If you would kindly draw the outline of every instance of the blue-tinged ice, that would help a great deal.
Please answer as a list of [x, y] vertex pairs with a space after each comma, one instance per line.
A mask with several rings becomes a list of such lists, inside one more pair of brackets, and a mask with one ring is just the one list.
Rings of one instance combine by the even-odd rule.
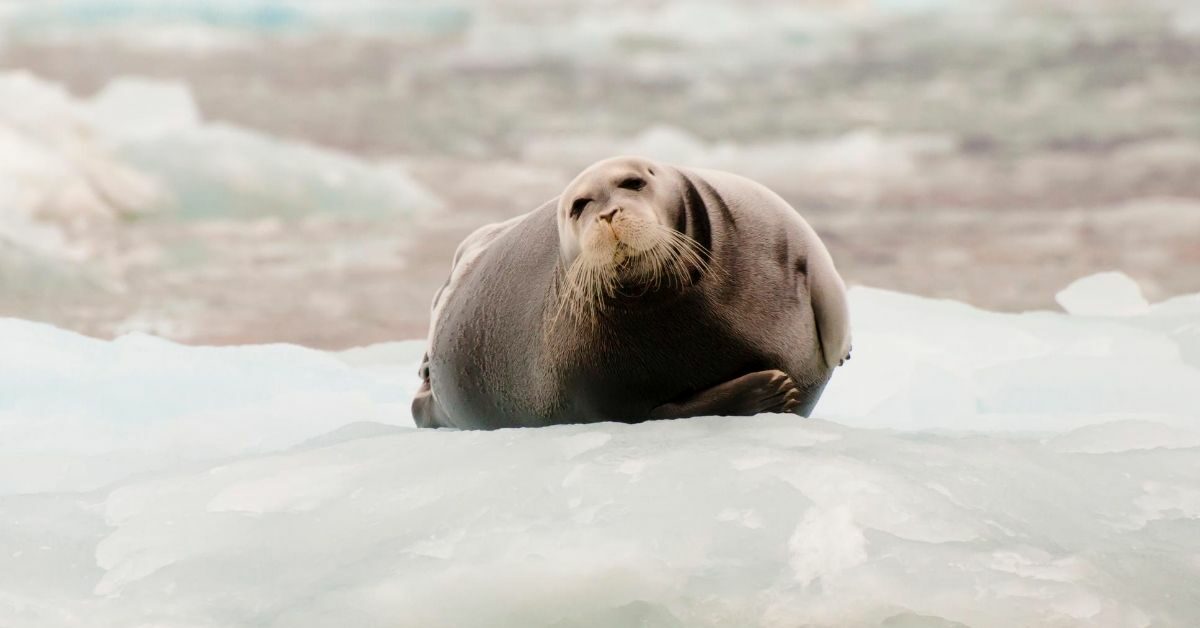
[[777, 415], [473, 432], [414, 429], [407, 411], [423, 341], [385, 344], [332, 354], [292, 346], [188, 347], [138, 334], [104, 342], [21, 320], [0, 320], [0, 623], [28, 627], [253, 625], [296, 628], [336, 625], [504, 627], [562, 626], [1180, 626], [1200, 624], [1200, 367], [1195, 363], [1200, 296], [1181, 297], [1127, 313], [1128, 294], [1114, 291], [1108, 314], [1008, 313], [857, 287], [850, 292], [855, 335], [854, 358], [837, 372], [813, 419]]

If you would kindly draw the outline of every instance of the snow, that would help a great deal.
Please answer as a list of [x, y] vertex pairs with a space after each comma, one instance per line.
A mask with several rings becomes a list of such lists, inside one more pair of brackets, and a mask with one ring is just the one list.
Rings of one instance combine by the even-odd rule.
[[1122, 316], [1146, 313], [1149, 309], [1149, 304], [1141, 293], [1140, 287], [1128, 276], [1118, 272], [1108, 272], [1093, 275], [1077, 280], [1056, 295], [1056, 300], [1063, 309], [1072, 314], [1096, 316]]
[[1200, 294], [1129, 310], [1128, 278], [1108, 276], [1083, 280], [1067, 291], [1091, 307], [1087, 314], [1044, 312], [1005, 314], [863, 287], [850, 290], [856, 338], [853, 359], [837, 373], [812, 420], [780, 415], [473, 432], [414, 429], [407, 409], [423, 342], [392, 343], [332, 354], [292, 346], [188, 347], [136, 333], [108, 342], [21, 320], [0, 323], [0, 626], [627, 626], [1115, 626], [1196, 625], [1200, 617], [1200, 350]]

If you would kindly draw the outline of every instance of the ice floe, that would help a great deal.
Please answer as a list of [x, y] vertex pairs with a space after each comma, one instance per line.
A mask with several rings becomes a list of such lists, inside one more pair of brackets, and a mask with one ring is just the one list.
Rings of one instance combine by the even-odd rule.
[[0, 324], [0, 624], [23, 626], [572, 626], [1113, 626], [1190, 625], [1200, 621], [1200, 368], [1195, 349], [1200, 297], [1183, 297], [1130, 312], [1126, 279], [1101, 276], [1068, 290], [1093, 307], [1087, 315], [1049, 312], [1004, 314], [868, 288], [853, 288], [855, 356], [837, 375], [811, 420], [781, 415], [477, 432], [415, 430], [407, 410], [422, 342], [392, 343], [332, 355], [292, 346], [188, 347], [139, 334], [105, 342], [17, 319]]

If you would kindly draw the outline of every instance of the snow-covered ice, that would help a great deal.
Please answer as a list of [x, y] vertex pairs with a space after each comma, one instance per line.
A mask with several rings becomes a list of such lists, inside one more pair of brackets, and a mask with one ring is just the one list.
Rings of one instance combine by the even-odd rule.
[[122, 162], [105, 142], [96, 137], [89, 111], [75, 100], [60, 86], [44, 82], [25, 72], [0, 72], [0, 244], [27, 249], [40, 255], [54, 258], [81, 259], [84, 254], [66, 240], [60, 225], [72, 225], [134, 214], [144, 210], [158, 198], [162, 191], [154, 178]]
[[[186, 82], [126, 76], [112, 79], [94, 96], [83, 98], [25, 71], [0, 71], [0, 313], [50, 321], [98, 335], [128, 330], [152, 331], [186, 341], [201, 329], [211, 339], [290, 337], [262, 329], [276, 329], [272, 310], [303, 289], [310, 297], [300, 318], [343, 317], [374, 296], [389, 303], [393, 292], [421, 293], [424, 287], [405, 280], [382, 288], [373, 278], [408, 265], [406, 250], [417, 237], [415, 221], [443, 203], [410, 173], [399, 157], [372, 159], [205, 118]], [[231, 288], [249, 269], [257, 282], [253, 291]], [[317, 329], [325, 325], [304, 319], [294, 329]], [[399, 320], [412, 319], [428, 309], [421, 305]]]
[[[186, 347], [144, 334], [130, 334], [108, 343], [36, 323], [0, 318], [0, 470], [0, 494], [89, 490], [135, 474], [182, 462], [206, 460], [278, 450], [354, 422], [411, 423], [408, 406], [416, 387], [415, 366], [404, 365], [403, 371], [383, 365], [353, 367], [335, 355], [289, 345], [218, 348]], [[393, 352], [416, 364], [424, 345], [415, 341], [397, 345]]]
[[110, 136], [118, 154], [135, 165], [169, 183], [171, 194], [164, 207], [187, 218], [210, 217], [217, 211], [236, 217], [263, 215], [299, 215], [336, 209], [343, 214], [403, 215], [437, 207], [437, 199], [395, 164], [365, 162], [348, 154], [275, 138], [224, 123], [203, 123], [187, 84], [128, 77], [111, 82], [88, 105], [98, 127]]
[[86, 224], [153, 214], [168, 220], [222, 217], [302, 216], [322, 211], [354, 216], [406, 217], [439, 206], [439, 200], [396, 163], [373, 163], [341, 152], [276, 138], [228, 124], [204, 122], [186, 83], [131, 77], [114, 79], [90, 101], [75, 98], [59, 85], [41, 80], [27, 72], [0, 72], [0, 247], [22, 248], [41, 257], [75, 260], [86, 259], [96, 237]]
[[407, 411], [422, 342], [394, 343], [332, 354], [291, 346], [187, 347], [140, 334], [103, 342], [24, 320], [0, 321], [0, 626], [559, 626], [1186, 626], [1200, 621], [1200, 294], [1128, 311], [1128, 293], [1102, 308], [1105, 293], [1128, 279], [1110, 276], [1076, 283], [1067, 302], [1091, 304], [1087, 313], [1002, 314], [868, 288], [852, 289], [855, 357], [838, 373], [812, 419], [776, 415], [476, 432], [416, 430]]
[[1062, 308], [1071, 314], [1105, 316], [1119, 316], [1145, 313], [1149, 308], [1149, 304], [1141, 293], [1140, 287], [1129, 276], [1116, 272], [1107, 272], [1084, 277], [1074, 282], [1056, 295], [1056, 300]]

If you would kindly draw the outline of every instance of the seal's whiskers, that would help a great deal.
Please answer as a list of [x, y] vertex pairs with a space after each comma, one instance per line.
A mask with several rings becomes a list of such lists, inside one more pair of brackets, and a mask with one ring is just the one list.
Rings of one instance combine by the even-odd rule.
[[657, 290], [665, 286], [681, 289], [693, 282], [693, 272], [697, 271], [702, 275], [713, 271], [704, 247], [693, 239], [668, 227], [657, 225], [648, 225], [654, 232], [657, 243], [648, 249], [634, 253], [626, 248], [622, 255], [582, 252], [562, 274], [558, 286], [558, 303], [550, 326], [556, 325], [563, 315], [582, 323], [593, 323], [598, 314], [606, 309], [608, 302], [619, 294], [624, 280], [632, 278], [650, 289]]

